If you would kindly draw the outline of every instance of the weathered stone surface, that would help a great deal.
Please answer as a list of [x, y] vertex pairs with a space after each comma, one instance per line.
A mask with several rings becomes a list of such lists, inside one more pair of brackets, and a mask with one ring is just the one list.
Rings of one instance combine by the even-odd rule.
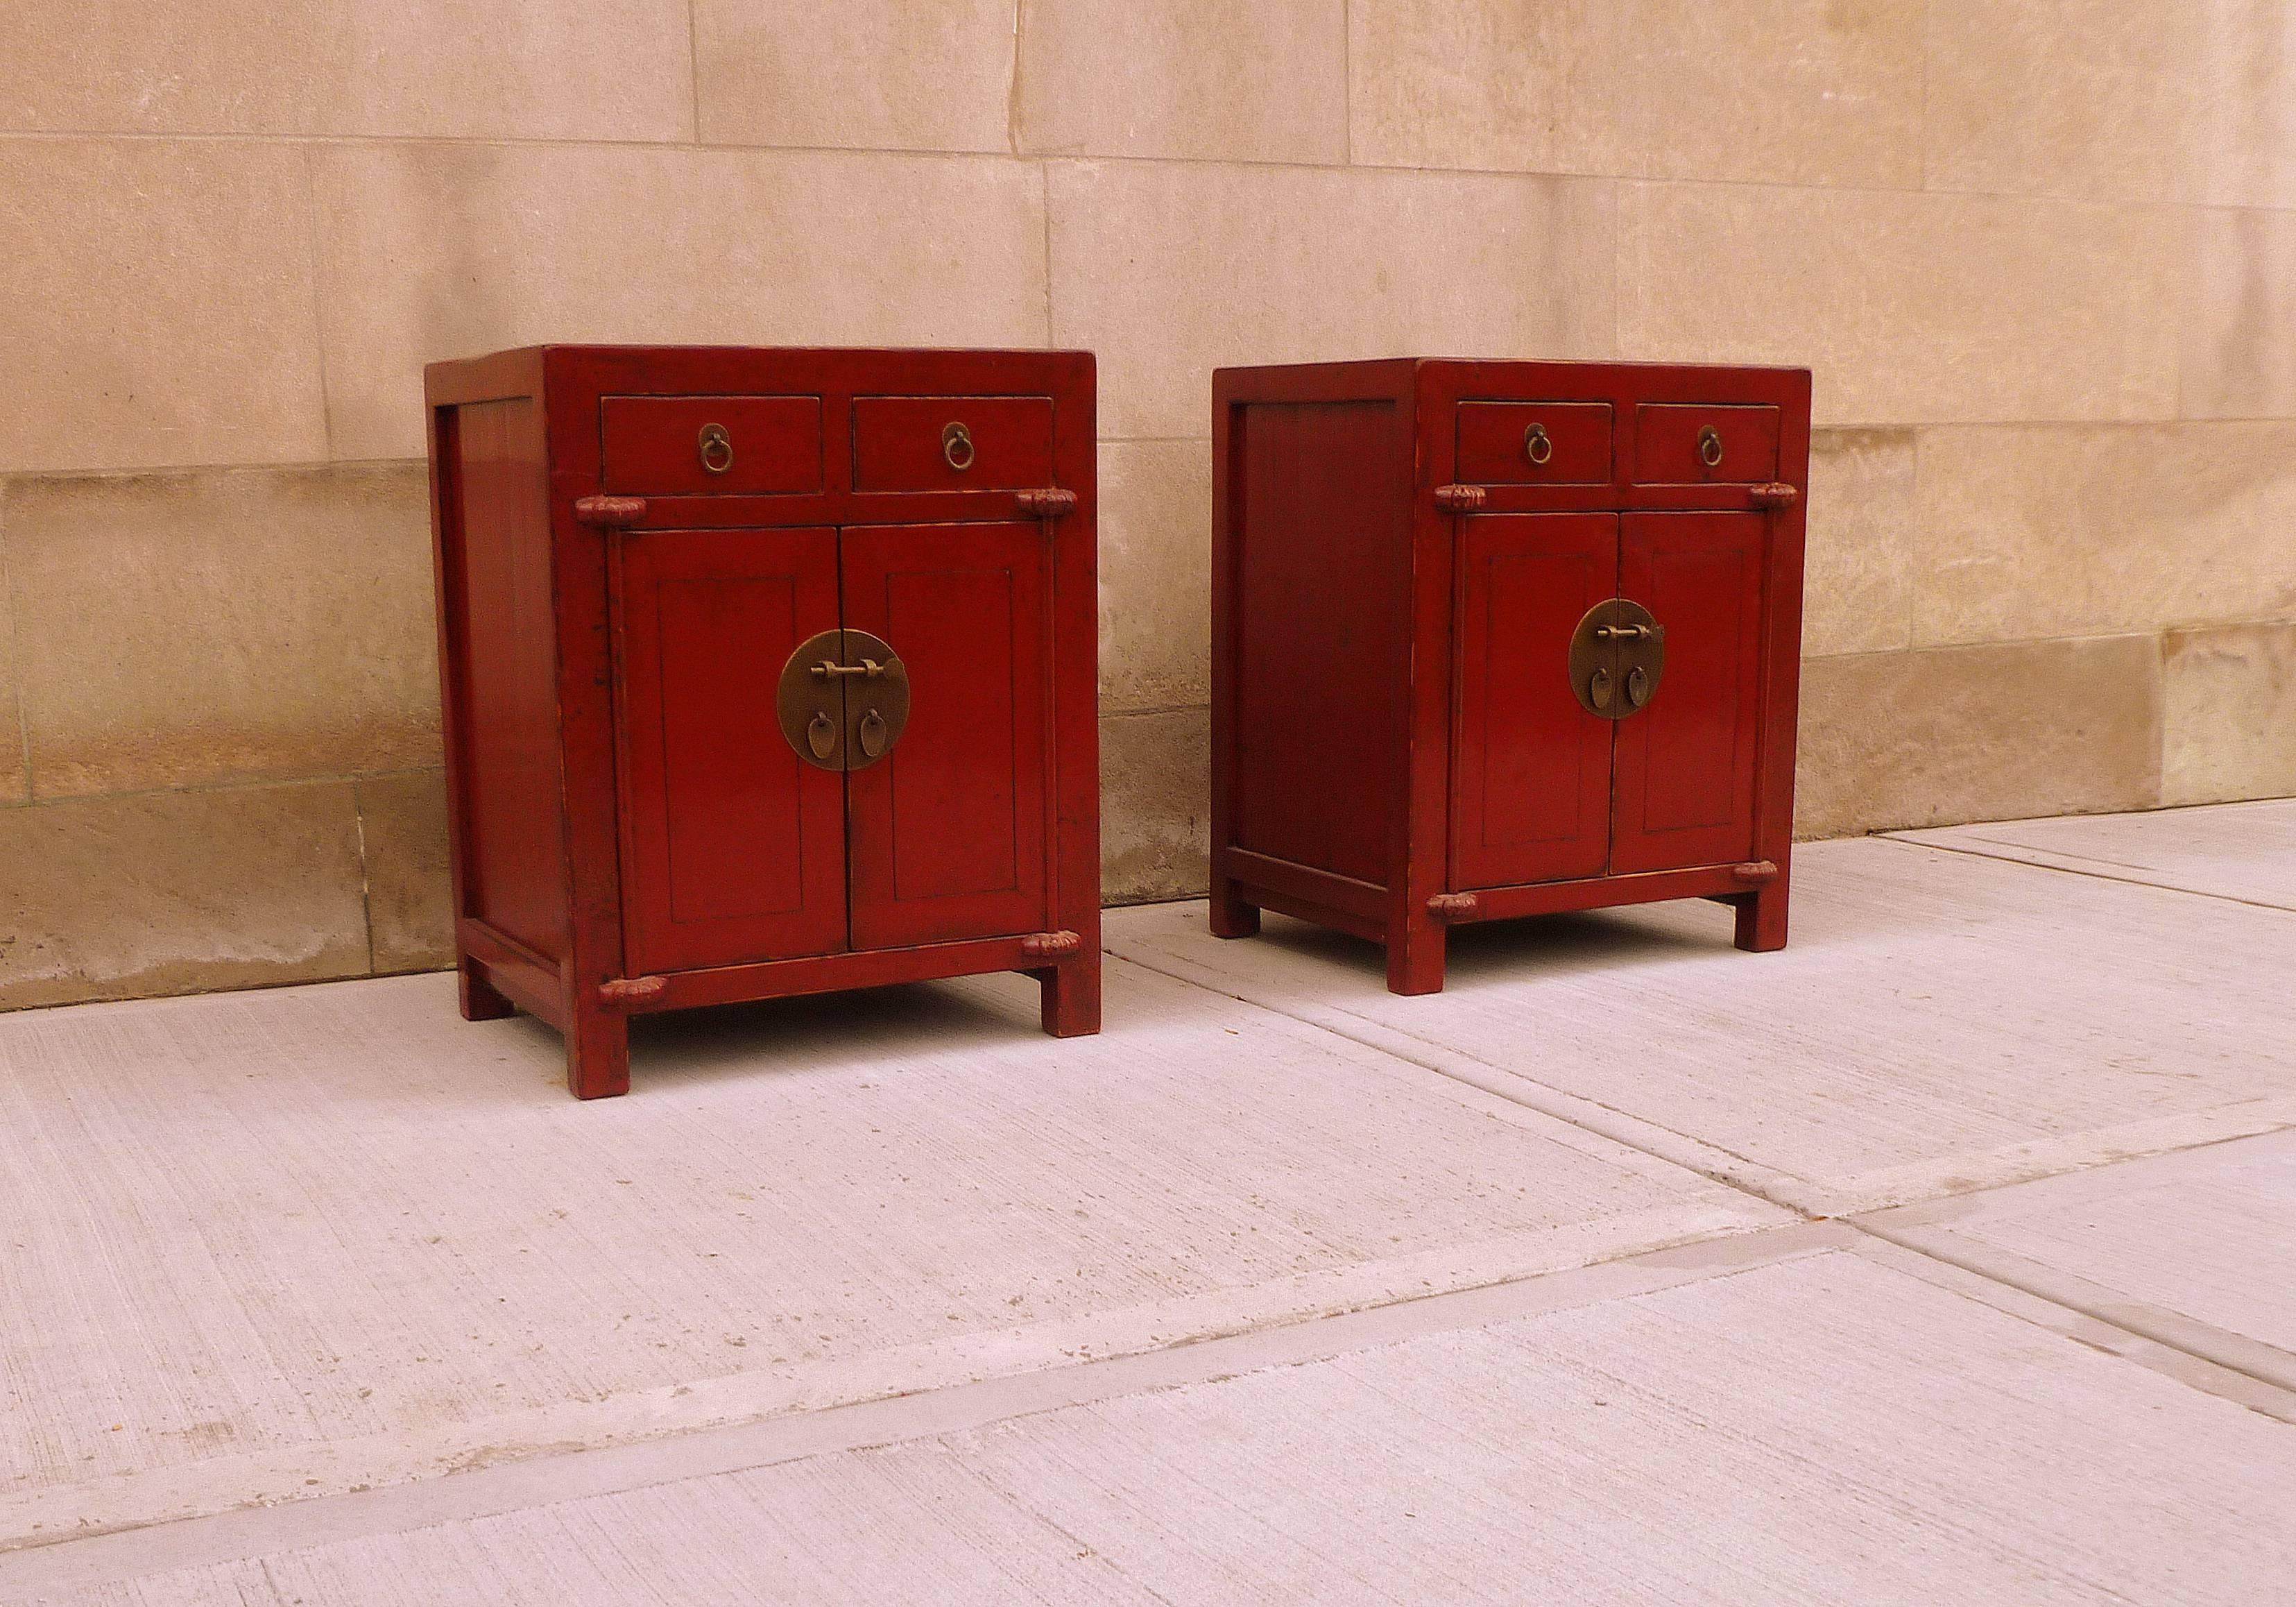
[[1128, 903], [1201, 895], [1208, 885], [1210, 727], [1208, 709], [1104, 717], [1101, 721], [1103, 894], [1110, 903]]
[[326, 314], [328, 401], [337, 457], [417, 457], [422, 453], [421, 371], [424, 362], [543, 341], [821, 345], [1043, 346], [1046, 329], [1043, 178], [1032, 165], [1004, 159], [843, 152], [770, 152], [602, 146], [395, 144], [325, 146], [313, 155], [321, 236], [318, 273]]
[[44, 797], [411, 767], [439, 762], [439, 705], [426, 474], [422, 464], [397, 464], [20, 479], [8, 488], [4, 530], [35, 792]]
[[1796, 814], [1797, 836], [1815, 838], [1965, 821], [2146, 808], [2161, 802], [2162, 705], [2158, 647], [2152, 636], [2120, 636], [1847, 655], [1808, 661], [1803, 667]]
[[1599, 181], [1494, 176], [1120, 162], [1058, 162], [1050, 171], [1054, 343], [1099, 353], [1102, 431], [1106, 437], [1200, 437], [1209, 433], [1211, 369], [1241, 364], [1430, 354], [1577, 358], [1609, 356], [1614, 342], [1613, 185]]
[[368, 970], [368, 944], [361, 902], [357, 825], [349, 782], [333, 781], [67, 801], [0, 810], [0, 1009], [96, 999], [196, 992], [363, 975]]
[[1351, 108], [1355, 160], [1382, 164], [1916, 189], [1922, 181], [1923, 16], [1919, 8], [1883, 0], [1554, 0], [1530, 6], [1515, 0], [1384, 0], [1350, 7]]
[[379, 973], [444, 968], [454, 964], [454, 920], [450, 893], [447, 806], [443, 772], [434, 771], [359, 778], [357, 794], [373, 969]]
[[48, 139], [0, 140], [0, 301], [8, 310], [6, 339], [0, 341], [0, 469], [28, 471], [324, 459], [329, 453], [321, 381], [319, 322], [311, 275], [312, 227], [305, 152], [287, 144], [218, 141]]
[[1814, 370], [1816, 423], [1834, 426], [2038, 419], [2058, 421], [2173, 418], [2177, 408], [2178, 237], [2159, 217], [2136, 210], [2057, 201], [1891, 191], [1652, 183], [1622, 187], [1619, 218], [1618, 341], [1620, 356], [1654, 360], [1784, 363]]
[[2194, 202], [2284, 208], [2296, 205], [2296, 20], [2280, 0], [1948, 0], [1930, 7], [1924, 142], [1929, 187], [2079, 196], [2132, 202]]
[[1928, 429], [1922, 433], [1914, 617], [1915, 643], [1980, 642], [2126, 630], [2215, 619], [2296, 614], [2296, 422], [2226, 422], [2145, 426], [2027, 425]]
[[85, 0], [70, 7], [17, 5], [0, 12], [0, 58], [10, 64], [0, 91], [0, 128], [95, 132], [668, 140], [693, 136], [691, 33], [685, 0], [187, 0], [158, 6], [137, 0]]
[[1816, 431], [1812, 441], [1805, 574], [1803, 652], [1809, 656], [1900, 648], [1911, 644], [1915, 536], [1915, 435], [1911, 430]]
[[1210, 442], [1205, 441], [1106, 442], [1100, 449], [1100, 705], [1106, 713], [1128, 713], [1204, 705], [1210, 694]]
[[1021, 64], [1014, 110], [1015, 148], [1025, 152], [1344, 164], [1349, 159], [1348, 26], [1346, 0], [1259, 0], [1242, 7], [1208, 0], [1023, 0], [1020, 16]]
[[713, 144], [988, 152], [1007, 151], [1014, 42], [1014, 0], [837, 0], [823, 5], [758, 5], [751, 0], [694, 0], [693, 14], [701, 138]]
[[2162, 803], [2174, 805], [2296, 795], [2296, 619], [2171, 630], [2163, 636], [2165, 711]]
[[2203, 418], [2260, 418], [2296, 416], [2296, 211], [2242, 210], [2188, 212], [2179, 221], [2188, 235], [2185, 261], [2180, 408], [2185, 416]]

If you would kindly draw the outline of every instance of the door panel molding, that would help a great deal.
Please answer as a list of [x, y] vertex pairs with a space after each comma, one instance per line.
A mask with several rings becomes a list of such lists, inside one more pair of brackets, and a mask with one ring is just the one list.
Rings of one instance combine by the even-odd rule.
[[1583, 709], [1569, 679], [1571, 632], [1590, 607], [1618, 592], [1620, 518], [1611, 512], [1476, 515], [1464, 519], [1456, 572], [1456, 663], [1450, 881], [1456, 887], [1482, 887], [1602, 875], [1609, 860], [1613, 723]]
[[847, 776], [852, 938], [861, 947], [1032, 932], [1046, 927], [1052, 704], [1051, 554], [1040, 523], [848, 527], [839, 537], [845, 627], [882, 636], [908, 665], [909, 721], [898, 744], [882, 762]]
[[1768, 562], [1769, 519], [1755, 512], [1628, 514], [1620, 535], [1620, 594], [1642, 603], [1667, 630], [1665, 680], [1646, 707], [1620, 723], [1615, 770], [1611, 871], [1618, 874], [1742, 861], [1752, 857], [1764, 579]]
[[799, 643], [837, 622], [836, 534], [829, 529], [647, 532], [617, 536], [613, 597], [627, 962], [632, 974], [837, 952], [848, 945], [843, 778], [801, 762], [783, 738], [775, 700], [782, 667]]

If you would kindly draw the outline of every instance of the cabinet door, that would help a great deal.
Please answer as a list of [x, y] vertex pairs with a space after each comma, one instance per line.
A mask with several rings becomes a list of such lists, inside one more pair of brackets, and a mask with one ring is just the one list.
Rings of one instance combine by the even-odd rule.
[[842, 777], [800, 760], [782, 733], [776, 713], [777, 680], [797, 644], [838, 624], [837, 539], [833, 530], [646, 532], [620, 538], [616, 610], [622, 745], [625, 960], [632, 974], [818, 954], [847, 946]]
[[1619, 724], [1611, 869], [1619, 874], [1734, 861], [1751, 856], [1759, 717], [1759, 665], [1767, 520], [1757, 513], [1713, 512], [1625, 515], [1621, 530], [1620, 593], [1646, 607], [1666, 631], [1663, 672], [1648, 705]]
[[852, 942], [871, 948], [1042, 930], [1046, 927], [1046, 852], [1053, 801], [1047, 769], [1052, 705], [1047, 537], [1039, 523], [849, 527], [841, 533], [844, 626], [882, 637], [906, 666], [910, 700], [907, 724], [883, 759], [848, 774]]
[[1586, 712], [1569, 682], [1568, 660], [1573, 630], [1591, 606], [1616, 594], [1620, 518], [1607, 514], [1479, 515], [1466, 520], [1460, 555], [1457, 618], [1458, 674], [1453, 795], [1452, 886], [1475, 887], [1602, 875], [1609, 850], [1613, 722]]

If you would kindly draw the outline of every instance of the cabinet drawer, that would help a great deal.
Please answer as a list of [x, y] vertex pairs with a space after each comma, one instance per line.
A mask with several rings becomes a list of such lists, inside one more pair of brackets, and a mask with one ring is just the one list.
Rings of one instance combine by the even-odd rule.
[[1053, 486], [1053, 404], [1048, 397], [857, 397], [853, 404], [854, 488], [857, 491], [918, 491], [1027, 489]]
[[810, 396], [607, 397], [601, 400], [604, 490], [610, 492], [648, 494], [739, 494], [814, 492], [824, 487], [820, 400]]
[[1637, 408], [1635, 481], [1645, 484], [1749, 483], [1770, 482], [1776, 478], [1780, 416], [1776, 406], [1648, 404]]
[[1457, 408], [1456, 479], [1470, 483], [1607, 484], [1612, 480], [1612, 409], [1609, 403], [1465, 401]]

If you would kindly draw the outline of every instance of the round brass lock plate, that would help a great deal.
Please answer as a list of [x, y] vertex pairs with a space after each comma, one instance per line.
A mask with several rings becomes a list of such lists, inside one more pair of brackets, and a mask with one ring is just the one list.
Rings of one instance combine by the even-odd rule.
[[1568, 673], [1573, 695], [1587, 712], [1600, 718], [1621, 721], [1646, 705], [1658, 688], [1664, 661], [1664, 630], [1644, 606], [1628, 599], [1613, 597], [1595, 604], [1582, 618], [1570, 639]]
[[843, 771], [864, 769], [887, 755], [905, 729], [910, 709], [910, 689], [906, 666], [886, 642], [871, 633], [855, 630], [832, 630], [818, 633], [798, 646], [785, 663], [777, 687], [777, 716], [784, 738], [800, 760], [826, 770]]
[[[909, 718], [912, 693], [906, 666], [888, 643], [868, 632], [849, 628], [844, 631], [846, 666], [863, 670], [863, 674], [844, 676], [846, 707], [846, 770], [857, 771], [882, 760], [898, 740]], [[879, 672], [868, 672], [873, 664]]]
[[844, 696], [842, 678], [819, 677], [811, 672], [819, 666], [843, 663], [843, 631], [830, 629], [801, 642], [785, 663], [777, 688], [777, 714], [784, 738], [800, 759], [828, 771], [844, 770]]

